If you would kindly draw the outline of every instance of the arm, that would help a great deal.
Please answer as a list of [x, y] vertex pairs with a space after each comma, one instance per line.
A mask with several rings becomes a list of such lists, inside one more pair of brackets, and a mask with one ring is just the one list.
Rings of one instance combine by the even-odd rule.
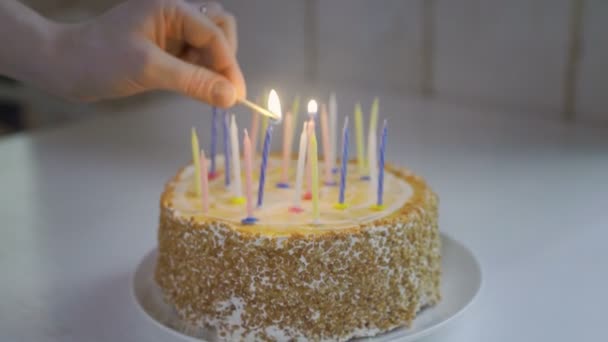
[[49, 61], [54, 54], [53, 47], [55, 39], [59, 30], [59, 26], [42, 17], [22, 4], [12, 0], [5, 0], [0, 2], [0, 46], [4, 47], [0, 55], [0, 73], [27, 83], [40, 84], [47, 83], [43, 81], [45, 70], [43, 61]]
[[0, 72], [24, 82], [33, 84], [45, 90], [67, 98], [89, 101], [126, 96], [154, 89], [172, 90], [221, 107], [228, 107], [234, 104], [237, 97], [245, 97], [245, 83], [236, 58], [236, 29], [233, 17], [216, 4], [210, 4], [206, 15], [200, 12], [199, 7], [181, 0], [131, 0], [90, 21], [78, 24], [62, 24], [51, 22], [13, 0], [1, 0], [0, 5], [0, 46], [10, 47], [0, 52]]

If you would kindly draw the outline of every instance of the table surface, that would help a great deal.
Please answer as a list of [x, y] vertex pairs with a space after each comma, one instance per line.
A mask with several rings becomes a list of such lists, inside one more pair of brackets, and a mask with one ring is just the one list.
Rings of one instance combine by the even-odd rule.
[[[381, 97], [381, 115], [390, 119], [387, 159], [405, 165], [424, 176], [440, 195], [440, 229], [470, 247], [479, 259], [485, 280], [477, 300], [463, 316], [423, 341], [538, 341], [599, 340], [605, 336], [605, 313], [608, 302], [608, 249], [605, 244], [608, 239], [608, 127], [588, 127], [533, 119], [533, 115], [468, 108], [386, 94]], [[189, 161], [189, 127], [209, 123], [210, 111], [206, 106], [182, 98], [172, 97], [159, 100], [131, 112], [124, 110], [41, 131], [0, 139], [0, 220], [0, 341], [171, 341], [176, 339], [144, 318], [131, 299], [131, 276], [137, 264], [156, 244], [159, 195], [164, 183], [182, 165]], [[360, 89], [338, 92], [339, 110], [350, 114], [355, 99], [363, 99], [368, 106], [373, 94]], [[250, 120], [246, 110], [238, 108], [238, 115]]]

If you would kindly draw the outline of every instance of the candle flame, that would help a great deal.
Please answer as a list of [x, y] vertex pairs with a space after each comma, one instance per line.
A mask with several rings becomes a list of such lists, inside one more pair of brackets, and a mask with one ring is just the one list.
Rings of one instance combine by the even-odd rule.
[[268, 110], [273, 113], [278, 117], [277, 121], [280, 121], [282, 118], [282, 113], [280, 101], [277, 92], [273, 89], [272, 89], [269, 94], [268, 99]]
[[318, 106], [317, 102], [313, 99], [311, 99], [308, 103], [307, 107], [308, 113], [312, 115], [316, 115], [318, 110]]

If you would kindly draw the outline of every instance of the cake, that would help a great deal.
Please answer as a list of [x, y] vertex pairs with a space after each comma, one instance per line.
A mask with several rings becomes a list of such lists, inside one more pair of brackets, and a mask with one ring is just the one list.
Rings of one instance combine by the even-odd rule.
[[[322, 186], [320, 193], [321, 220], [316, 222], [311, 219], [311, 201], [304, 201], [301, 214], [288, 211], [294, 190], [275, 187], [280, 175], [278, 158], [270, 157], [263, 206], [255, 210], [257, 224], [245, 225], [241, 221], [245, 216], [244, 206], [231, 202], [231, 194], [225, 187], [221, 169], [208, 186], [212, 205], [207, 213], [202, 214], [200, 200], [194, 193], [194, 169], [192, 165], [184, 167], [166, 184], [160, 203], [159, 250], [155, 278], [166, 300], [184, 322], [194, 327], [213, 329], [221, 339], [231, 341], [318, 341], [331, 340], [345, 341], [356, 337], [373, 336], [403, 326], [408, 327], [423, 308], [436, 304], [440, 299], [440, 236], [437, 223], [438, 198], [420, 177], [407, 170], [387, 163], [385, 167], [384, 207], [379, 211], [369, 193], [369, 182], [360, 178], [354, 164], [350, 164], [346, 197], [347, 209], [339, 210], [334, 207], [338, 196], [338, 186]], [[217, 165], [223, 165], [222, 157], [218, 156]]]

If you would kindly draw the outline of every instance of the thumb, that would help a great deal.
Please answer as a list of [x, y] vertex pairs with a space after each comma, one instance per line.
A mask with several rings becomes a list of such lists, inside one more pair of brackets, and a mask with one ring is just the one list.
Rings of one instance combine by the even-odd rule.
[[150, 70], [148, 79], [152, 82], [151, 87], [179, 92], [191, 97], [205, 102], [211, 105], [223, 108], [231, 107], [235, 104], [237, 97], [237, 92], [235, 86], [224, 76], [206, 68], [183, 61], [153, 46], [153, 56]]

